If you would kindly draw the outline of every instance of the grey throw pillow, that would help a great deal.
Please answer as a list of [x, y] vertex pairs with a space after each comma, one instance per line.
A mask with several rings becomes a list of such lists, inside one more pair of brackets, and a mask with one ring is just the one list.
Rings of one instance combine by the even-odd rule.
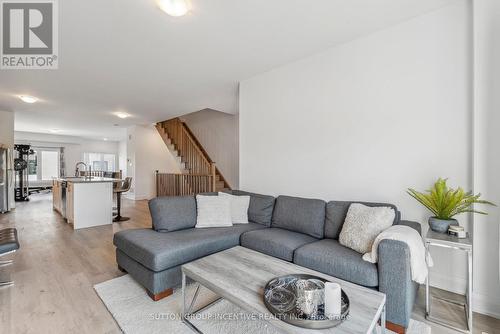
[[152, 218], [153, 228], [155, 231], [162, 232], [170, 232], [183, 229], [191, 228], [195, 226], [197, 217], [196, 202], [194, 196], [180, 196], [178, 197], [158, 197], [149, 201], [149, 207]]
[[387, 207], [371, 207], [358, 203], [354, 203], [350, 205], [339, 239], [340, 244], [363, 254], [371, 251], [372, 244], [377, 236], [383, 231], [393, 225], [395, 216], [395, 212], [393, 208]]

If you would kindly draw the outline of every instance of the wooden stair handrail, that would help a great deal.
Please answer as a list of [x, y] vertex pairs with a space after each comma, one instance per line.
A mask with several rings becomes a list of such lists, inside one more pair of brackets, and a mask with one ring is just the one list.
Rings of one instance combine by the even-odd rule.
[[197, 138], [188, 126], [183, 122], [179, 120], [181, 123], [183, 128], [187, 133], [199, 149], [199, 150], [203, 155], [208, 162], [211, 163], [213, 162], [210, 157], [201, 144]]
[[[175, 118], [169, 120], [157, 123], [156, 127], [163, 139], [167, 145], [172, 145], [173, 149], [177, 151], [182, 163], [185, 163], [186, 173], [183, 175], [190, 175], [202, 177], [210, 177], [210, 190], [203, 189], [206, 191], [216, 191], [222, 188], [230, 188], [229, 184], [194, 134], [188, 126], [180, 118]], [[192, 178], [175, 178], [169, 175], [162, 178], [157, 178], [157, 182], [161, 182], [163, 187], [166, 187], [166, 181], [168, 177], [170, 187], [174, 180], [179, 184], [176, 189], [181, 193], [189, 192], [191, 187], [193, 190], [200, 189], [198, 183], [198, 179]]]
[[209, 174], [212, 161], [207, 157], [206, 152], [202, 151], [200, 148], [199, 142], [193, 138], [192, 134], [186, 128], [180, 120], [178, 118], [159, 123], [167, 133], [167, 135], [170, 139], [175, 148], [179, 153], [182, 159], [187, 165], [190, 173], [196, 173]]
[[189, 139], [190, 141], [198, 152], [208, 165], [210, 165], [212, 162], [210, 158], [208, 156], [205, 151], [201, 149], [201, 146], [198, 141], [193, 138], [193, 136], [190, 131], [187, 130], [187, 128], [184, 123], [181, 122], [181, 127], [183, 131]]
[[[192, 139], [197, 145], [200, 149], [200, 150], [204, 155], [207, 160], [211, 163], [215, 163], [210, 157], [203, 147], [200, 142], [191, 130], [187, 125], [187, 124], [183, 122], [179, 119], [177, 118], [181, 123], [183, 127], [189, 134]], [[229, 188], [229, 184], [220, 171], [216, 166], [216, 174], [218, 174], [222, 182]]]

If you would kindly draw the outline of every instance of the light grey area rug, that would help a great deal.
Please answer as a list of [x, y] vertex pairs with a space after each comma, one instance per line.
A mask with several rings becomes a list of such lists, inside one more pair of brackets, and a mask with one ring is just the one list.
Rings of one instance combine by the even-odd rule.
[[[124, 333], [129, 334], [148, 334], [163, 333], [190, 334], [194, 333], [186, 325], [181, 322], [180, 314], [182, 305], [181, 289], [176, 290], [173, 295], [158, 302], [153, 302], [142, 287], [133, 280], [129, 275], [125, 275], [93, 286], [95, 290]], [[192, 322], [205, 333], [210, 334], [238, 333], [247, 334], [275, 334], [279, 333], [273, 326], [262, 320], [251, 318], [242, 310], [227, 301], [220, 301], [199, 314]], [[412, 320], [407, 334], [430, 334], [431, 330], [429, 326], [421, 322]], [[202, 289], [198, 298], [199, 305], [195, 305], [195, 309], [205, 305], [217, 297], [206, 289]], [[188, 300], [190, 300], [194, 289], [192, 286], [188, 286]]]

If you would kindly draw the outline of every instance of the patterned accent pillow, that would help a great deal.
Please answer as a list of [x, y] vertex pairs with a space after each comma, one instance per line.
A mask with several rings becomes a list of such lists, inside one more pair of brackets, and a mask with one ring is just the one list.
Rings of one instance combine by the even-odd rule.
[[371, 207], [358, 203], [353, 203], [350, 206], [344, 223], [339, 238], [340, 244], [363, 254], [371, 251], [372, 244], [377, 236], [383, 231], [393, 225], [395, 214], [393, 208], [387, 207]]

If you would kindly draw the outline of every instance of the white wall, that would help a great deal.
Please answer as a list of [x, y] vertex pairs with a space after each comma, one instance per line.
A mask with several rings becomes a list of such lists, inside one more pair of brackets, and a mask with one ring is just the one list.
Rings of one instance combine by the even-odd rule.
[[[15, 116], [13, 112], [5, 111], [0, 111], [0, 147], [13, 148], [14, 144], [14, 118]], [[14, 192], [14, 188], [12, 184], [9, 188], [9, 193], [8, 195], [9, 201], [8, 205], [10, 209], [15, 209]], [[9, 168], [13, 168], [13, 166], [9, 166]]]
[[52, 147], [65, 147], [66, 175], [73, 175], [75, 170], [76, 163], [83, 160], [83, 154], [86, 152], [94, 152], [115, 154], [118, 158], [118, 142], [112, 141], [101, 141], [91, 140], [79, 137], [62, 135], [48, 134], [16, 131], [14, 135], [15, 139], [15, 143], [29, 144], [33, 146]]
[[121, 140], [118, 144], [118, 165], [120, 170], [122, 170], [122, 175], [127, 175], [127, 145], [128, 139], [123, 139], [125, 140]]
[[[474, 4], [475, 76], [475, 101], [474, 162], [474, 184], [475, 190], [482, 193], [484, 197], [500, 205], [500, 156], [499, 152], [500, 134], [500, 40], [500, 2], [496, 0], [475, 0]], [[498, 209], [489, 209], [490, 214], [486, 216], [474, 216], [474, 248], [475, 278], [474, 287], [475, 297], [482, 302], [477, 304], [482, 306], [481, 312], [486, 313], [500, 317], [499, 240], [499, 233], [500, 213]]]
[[134, 192], [135, 194], [135, 157], [136, 143], [135, 134], [136, 126], [133, 126], [126, 129], [126, 137], [127, 142], [126, 146], [127, 154], [127, 171], [126, 175], [133, 178], [132, 185], [129, 193], [129, 197], [133, 199], [135, 197]]
[[202, 145], [212, 160], [216, 162], [216, 166], [233, 189], [238, 189], [239, 173], [239, 136], [238, 131], [239, 115], [232, 115], [209, 109], [205, 109], [197, 112], [185, 115], [181, 117], [186, 123]]
[[13, 147], [14, 143], [14, 113], [7, 111], [0, 111], [0, 144], [4, 145], [8, 147]]
[[[402, 211], [403, 218], [422, 222], [425, 234], [426, 221], [430, 214], [404, 192], [409, 186], [424, 191], [439, 177], [448, 177], [451, 185], [472, 189], [472, 128], [471, 85], [470, 26], [468, 2], [463, 1], [331, 49], [326, 52], [295, 62], [249, 79], [240, 83], [240, 189], [272, 194], [285, 194], [334, 200], [351, 200], [384, 201], [396, 204]], [[431, 276], [433, 284], [453, 291], [465, 291], [465, 256], [436, 248], [433, 252], [436, 264]], [[467, 227], [467, 215], [458, 218]]]
[[140, 125], [127, 128], [127, 158], [128, 162], [127, 171], [127, 175], [133, 178], [132, 188], [127, 197], [136, 200], [148, 199], [156, 197], [155, 171], [171, 173], [180, 173], [179, 166], [160, 136], [154, 126], [143, 126]]

